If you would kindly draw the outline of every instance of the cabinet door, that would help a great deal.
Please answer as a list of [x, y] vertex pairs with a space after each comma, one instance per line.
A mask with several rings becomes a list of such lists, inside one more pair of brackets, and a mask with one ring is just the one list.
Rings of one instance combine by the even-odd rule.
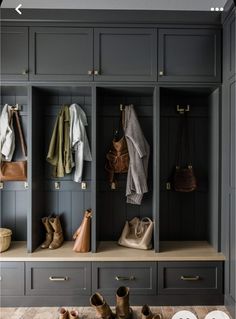
[[229, 79], [234, 75], [236, 74], [236, 66], [235, 62], [236, 58], [236, 31], [235, 14], [233, 14], [226, 23], [223, 29], [223, 41], [224, 39], [223, 48], [223, 57], [224, 65], [223, 69], [224, 73], [224, 77], [225, 79]]
[[61, 81], [66, 80], [78, 80], [89, 81], [93, 79], [92, 73], [89, 74], [93, 67], [93, 42], [92, 29], [88, 28], [62, 28], [42, 27], [40, 28], [32, 28], [30, 32], [30, 47], [31, 51], [30, 58], [30, 64], [31, 68], [30, 77], [31, 80], [56, 80]]
[[1, 76], [2, 80], [24, 80], [22, 81], [28, 80], [28, 27], [2, 27], [1, 32]]
[[24, 263], [22, 262], [1, 262], [0, 265], [0, 291], [2, 296], [17, 296], [24, 295]]
[[95, 75], [94, 79], [97, 81], [107, 80], [112, 81], [122, 80], [127, 81], [151, 81], [156, 80], [157, 56], [157, 41], [156, 30], [152, 29], [137, 29], [113, 28], [103, 29], [99, 28], [95, 29], [94, 38], [95, 51], [94, 58], [94, 65]]
[[193, 81], [216, 82], [220, 82], [221, 78], [221, 65], [220, 30], [206, 30], [192, 29], [188, 30], [184, 29], [163, 29], [159, 31], [159, 52], [158, 57], [159, 65], [158, 67], [159, 81]]

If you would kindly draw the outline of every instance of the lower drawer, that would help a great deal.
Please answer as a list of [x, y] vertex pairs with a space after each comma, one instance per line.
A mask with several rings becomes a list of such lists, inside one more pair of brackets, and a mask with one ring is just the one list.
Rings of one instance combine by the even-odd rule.
[[223, 294], [223, 287], [222, 283], [223, 279], [223, 262], [158, 262], [158, 293], [161, 294]]
[[26, 295], [31, 295], [87, 295], [91, 294], [91, 264], [88, 262], [26, 262]]
[[0, 292], [2, 296], [19, 296], [24, 295], [24, 263], [22, 262], [1, 262], [0, 265]]
[[132, 295], [139, 294], [146, 294], [156, 295], [156, 262], [94, 262], [92, 267], [93, 275], [93, 291], [98, 291], [107, 295], [115, 293], [117, 288], [121, 286], [127, 286], [130, 288]]

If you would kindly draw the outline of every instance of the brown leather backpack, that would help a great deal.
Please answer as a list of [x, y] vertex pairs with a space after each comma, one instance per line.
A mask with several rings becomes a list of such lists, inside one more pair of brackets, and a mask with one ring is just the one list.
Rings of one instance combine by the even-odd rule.
[[[117, 186], [117, 181], [115, 178], [115, 174], [121, 174], [126, 173], [128, 172], [129, 164], [129, 156], [127, 144], [124, 134], [119, 140], [117, 137], [113, 138], [110, 148], [109, 152], [106, 155], [106, 161], [105, 168], [108, 173], [108, 179], [112, 189], [115, 189]], [[124, 116], [124, 110], [122, 110], [120, 122], [123, 130]], [[120, 127], [119, 128], [117, 132], [116, 130], [116, 136], [117, 134], [118, 136]]]

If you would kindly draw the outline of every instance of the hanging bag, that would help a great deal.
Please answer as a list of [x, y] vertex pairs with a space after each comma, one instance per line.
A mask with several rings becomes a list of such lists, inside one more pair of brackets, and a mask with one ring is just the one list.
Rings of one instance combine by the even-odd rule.
[[27, 179], [27, 159], [26, 161], [27, 154], [25, 142], [23, 132], [21, 127], [19, 115], [17, 110], [12, 109], [10, 112], [10, 125], [13, 126], [14, 120], [14, 116], [16, 120], [16, 127], [19, 134], [20, 141], [22, 153], [25, 158], [25, 160], [10, 162], [3, 161], [1, 162], [0, 171], [0, 181], [26, 181]]
[[150, 249], [152, 248], [152, 244], [151, 242], [154, 225], [151, 219], [147, 217], [140, 219], [136, 217], [131, 220], [126, 222], [121, 235], [118, 241], [119, 245], [131, 248], [141, 249], [145, 250]]
[[[111, 146], [109, 151], [106, 155], [106, 161], [105, 168], [108, 173], [108, 179], [112, 189], [115, 189], [117, 186], [117, 181], [115, 177], [115, 174], [121, 174], [126, 173], [128, 172], [129, 164], [129, 156], [127, 144], [125, 137], [123, 133], [124, 114], [124, 110], [121, 110], [120, 122], [118, 130], [116, 132], [115, 136], [112, 141]], [[122, 129], [122, 136], [120, 139], [119, 137], [121, 127]]]
[[[189, 140], [188, 123], [188, 119], [185, 113], [180, 120], [179, 133], [177, 147], [177, 157], [175, 170], [174, 174], [173, 181], [174, 190], [180, 192], [191, 192], [197, 189], [197, 185], [196, 179], [190, 159], [190, 147]], [[186, 166], [183, 166], [183, 161], [186, 161]], [[185, 156], [186, 156], [185, 160], [183, 159], [185, 150]]]
[[91, 251], [90, 250], [90, 242], [91, 226], [91, 222], [92, 212], [90, 209], [85, 212], [83, 220], [80, 226], [76, 231], [73, 236], [73, 238], [75, 241], [73, 248], [73, 251], [78, 252], [82, 252], [82, 253]]

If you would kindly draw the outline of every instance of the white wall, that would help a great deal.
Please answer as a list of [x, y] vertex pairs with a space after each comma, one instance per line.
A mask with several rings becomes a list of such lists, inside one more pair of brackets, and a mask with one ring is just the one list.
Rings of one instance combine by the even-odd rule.
[[185, 10], [208, 11], [212, 7], [222, 7], [226, 4], [226, 0], [3, 0], [2, 7], [5, 8], [14, 8], [20, 4], [22, 4], [22, 9], [27, 8], [69, 9], [116, 9], [139, 10], [145, 9], [148, 10]]

